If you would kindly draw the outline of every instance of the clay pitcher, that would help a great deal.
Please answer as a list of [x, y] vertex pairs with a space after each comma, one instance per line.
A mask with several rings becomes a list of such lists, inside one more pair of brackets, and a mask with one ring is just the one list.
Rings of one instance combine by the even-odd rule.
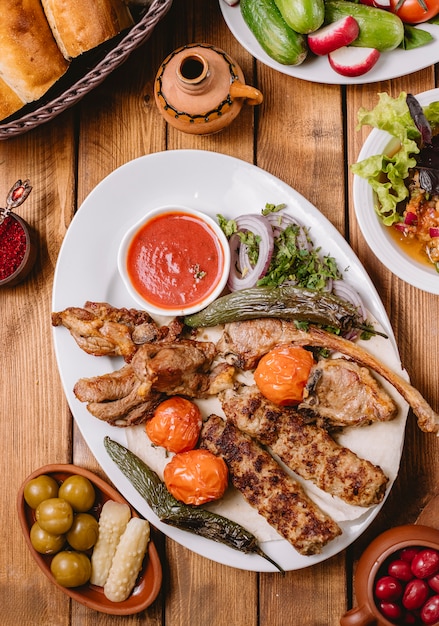
[[245, 103], [252, 105], [260, 104], [263, 99], [261, 92], [250, 85], [246, 85], [242, 70], [226, 52], [210, 44], [188, 44], [172, 52], [163, 62], [156, 76], [154, 89], [155, 99], [159, 112], [169, 124], [183, 132], [193, 134], [212, 134], [220, 131], [231, 123], [237, 116]]

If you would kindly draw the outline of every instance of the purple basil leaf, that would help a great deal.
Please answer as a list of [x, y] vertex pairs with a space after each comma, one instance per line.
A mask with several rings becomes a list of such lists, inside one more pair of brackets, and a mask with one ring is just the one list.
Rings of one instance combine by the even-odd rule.
[[439, 194], [439, 170], [436, 170], [424, 168], [419, 168], [419, 181], [420, 187], [428, 193], [433, 194]]
[[422, 107], [416, 98], [411, 94], [407, 94], [406, 99], [407, 104], [412, 118], [421, 135], [422, 140], [422, 144], [427, 145], [431, 144], [432, 138], [432, 134], [431, 127], [423, 111]]

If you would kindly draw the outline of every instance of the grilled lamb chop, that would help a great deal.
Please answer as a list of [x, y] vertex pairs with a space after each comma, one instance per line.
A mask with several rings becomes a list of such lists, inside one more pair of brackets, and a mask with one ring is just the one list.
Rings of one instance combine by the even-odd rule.
[[325, 492], [342, 499], [349, 504], [366, 507], [377, 504], [383, 500], [388, 479], [380, 468], [368, 461], [360, 458], [352, 451], [336, 443], [326, 430], [313, 424], [306, 424], [303, 419], [295, 410], [275, 405], [262, 396], [256, 386], [241, 386], [240, 391], [228, 390], [221, 393], [219, 397], [227, 419], [242, 431], [255, 438], [262, 444], [269, 447], [286, 465], [304, 479], [310, 480]]
[[261, 357], [277, 345], [291, 343], [295, 345], [320, 347], [339, 352], [356, 362], [374, 371], [390, 383], [401, 395], [411, 407], [418, 419], [418, 425], [421, 431], [439, 433], [439, 416], [426, 401], [419, 392], [404, 379], [359, 345], [342, 337], [312, 326], [306, 331], [298, 329], [294, 322], [270, 318], [259, 319], [226, 324], [223, 335], [217, 344], [220, 353], [242, 369], [253, 369]]
[[160, 341], [166, 338], [172, 341], [181, 333], [183, 326], [178, 319], [169, 326], [159, 327], [147, 312], [133, 309], [117, 308], [105, 302], [86, 302], [83, 308], [77, 307], [70, 307], [60, 312], [52, 312], [52, 326], [65, 326], [70, 332], [80, 348], [89, 354], [96, 356], [121, 356], [129, 363], [137, 349], [138, 344]]
[[138, 378], [155, 390], [170, 395], [183, 395], [191, 397], [200, 397], [206, 394], [209, 388], [210, 380], [209, 372], [216, 353], [215, 343], [207, 342], [200, 342], [188, 340], [171, 343], [165, 342], [155, 344], [146, 344], [140, 347], [131, 362], [134, 371]]
[[75, 396], [82, 402], [87, 402], [87, 410], [96, 417], [117, 426], [127, 426], [141, 423], [151, 417], [157, 405], [169, 395], [181, 395], [191, 397], [203, 397], [214, 394], [234, 385], [235, 368], [223, 362], [212, 367], [212, 362], [216, 352], [214, 343], [183, 340], [175, 343], [160, 342], [155, 344], [146, 344], [140, 347], [132, 359], [131, 363], [126, 364], [119, 370], [102, 375], [78, 380], [74, 387]]
[[94, 416], [116, 426], [131, 426], [145, 421], [152, 416], [155, 409], [161, 401], [165, 398], [164, 394], [152, 391], [149, 386], [145, 387], [133, 371], [131, 364], [127, 364], [118, 371], [95, 377], [81, 379], [75, 384], [74, 389], [75, 396], [82, 402], [87, 402], [87, 409]]
[[310, 500], [299, 483], [289, 476], [271, 456], [249, 436], [243, 433], [232, 424], [226, 422], [216, 415], [211, 415], [204, 424], [201, 433], [200, 446], [223, 458], [228, 466], [232, 483], [242, 494], [252, 507], [256, 508], [259, 512], [277, 532], [293, 545], [298, 552], [305, 555], [320, 553], [325, 545], [341, 533], [339, 526]]
[[311, 421], [329, 430], [341, 427], [367, 425], [374, 422], [390, 421], [397, 415], [397, 408], [394, 402], [373, 377], [368, 369], [346, 359], [321, 359], [312, 368], [304, 392], [304, 398], [297, 408], [307, 421]]

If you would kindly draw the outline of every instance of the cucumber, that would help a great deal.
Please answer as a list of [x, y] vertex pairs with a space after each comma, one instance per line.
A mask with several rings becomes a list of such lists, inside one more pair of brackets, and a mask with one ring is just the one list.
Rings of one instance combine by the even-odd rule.
[[276, 5], [274, 0], [241, 0], [240, 8], [243, 19], [265, 52], [274, 60], [283, 65], [299, 65], [305, 60], [308, 50], [306, 39], [302, 34], [297, 33], [290, 28], [282, 17]]
[[325, 24], [332, 23], [345, 16], [350, 15], [356, 19], [360, 28], [359, 37], [349, 45], [360, 47], [368, 47], [375, 48], [381, 52], [395, 49], [400, 45], [404, 37], [404, 25], [400, 18], [396, 15], [384, 10], [365, 5], [357, 4], [353, 2], [341, 0], [327, 0], [325, 4]]
[[302, 34], [308, 34], [315, 31], [323, 24], [325, 15], [325, 5], [324, 0], [274, 0], [285, 22], [295, 31]]

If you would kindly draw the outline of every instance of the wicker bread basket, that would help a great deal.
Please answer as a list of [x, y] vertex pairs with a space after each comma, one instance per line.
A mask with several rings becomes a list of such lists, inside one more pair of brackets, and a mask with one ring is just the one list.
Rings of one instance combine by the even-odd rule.
[[172, 0], [153, 0], [148, 7], [133, 14], [136, 23], [127, 31], [123, 31], [119, 36], [74, 60], [66, 74], [39, 100], [25, 106], [16, 113], [0, 123], [0, 140], [4, 140], [24, 133], [42, 124], [51, 120], [66, 109], [74, 105], [83, 97], [102, 82], [109, 74], [126, 60], [131, 52], [147, 40], [155, 27], [172, 5]]

